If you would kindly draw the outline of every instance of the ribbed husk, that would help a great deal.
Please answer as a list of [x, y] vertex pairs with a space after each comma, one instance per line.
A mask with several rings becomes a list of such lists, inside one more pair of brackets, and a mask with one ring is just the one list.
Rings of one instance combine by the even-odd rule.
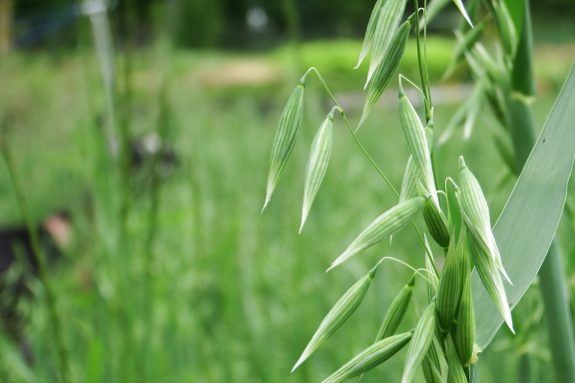
[[303, 116], [304, 102], [304, 91], [307, 72], [302, 78], [290, 96], [282, 112], [274, 140], [270, 160], [264, 209], [270, 200], [274, 190], [284, 170], [288, 160], [293, 150], [300, 128]]
[[468, 268], [469, 251], [467, 243], [467, 234], [464, 226], [460, 232], [460, 236], [456, 244], [454, 239], [447, 252], [445, 264], [439, 283], [436, 305], [438, 319], [438, 323], [442, 333], [447, 333], [454, 323], [462, 293], [465, 280], [469, 273]]
[[372, 369], [387, 360], [404, 347], [412, 338], [412, 332], [401, 334], [386, 338], [374, 344], [366, 349], [351, 360], [322, 382], [323, 383], [337, 383], [360, 375]]
[[423, 216], [430, 233], [432, 237], [441, 247], [446, 248], [449, 246], [450, 239], [449, 236], [449, 230], [447, 225], [447, 221], [443, 213], [433, 201], [428, 200], [424, 206], [422, 210]]
[[446, 344], [448, 368], [448, 372], [447, 383], [468, 383], [465, 374], [463, 367], [461, 364], [451, 337], [451, 335], [447, 335]]
[[432, 342], [428, 350], [427, 354], [422, 363], [422, 369], [425, 379], [427, 383], [444, 383], [441, 374], [441, 367], [435, 344], [436, 343]]
[[431, 302], [427, 307], [419, 319], [407, 352], [406, 361], [401, 383], [408, 383], [412, 381], [419, 367], [423, 361], [426, 355], [433, 338], [436, 325], [435, 318], [435, 302]]
[[335, 333], [338, 328], [354, 313], [361, 303], [374, 277], [380, 263], [378, 263], [369, 273], [354, 284], [336, 303], [322, 321], [315, 333], [292, 370], [294, 370], [302, 363], [316, 350], [320, 347], [322, 343]]
[[389, 47], [386, 52], [384, 57], [377, 66], [367, 86], [367, 94], [361, 118], [359, 123], [357, 129], [362, 125], [386, 87], [398, 66], [404, 53], [415, 14], [412, 14], [399, 28], [395, 33]]
[[506, 294], [500, 274], [494, 261], [491, 256], [485, 253], [475, 242], [473, 236], [468, 236], [470, 250], [474, 264], [482, 283], [505, 321], [512, 332], [514, 332], [511, 314]]
[[406, 285], [402, 289], [392, 302], [389, 307], [383, 319], [376, 337], [375, 342], [377, 342], [394, 334], [402, 320], [406, 312], [410, 302], [415, 282], [415, 274]]
[[359, 252], [379, 242], [383, 239], [393, 234], [402, 228], [420, 211], [428, 197], [423, 197], [419, 196], [400, 203], [387, 211], [381, 215], [366, 228], [359, 235], [337, 259], [333, 261], [328, 271], [345, 261]]
[[[463, 286], [463, 290], [459, 306], [457, 320], [457, 324], [454, 337], [454, 343], [461, 363], [464, 368], [468, 367], [472, 357], [475, 338], [475, 328], [476, 328], [474, 311], [472, 299], [471, 280], [471, 275], [468, 273]], [[469, 271], [469, 262], [466, 267]]]
[[308, 161], [306, 168], [306, 177], [304, 187], [304, 193], [300, 231], [300, 233], [302, 229], [314, 200], [320, 187], [326, 172], [331, 154], [333, 142], [333, 126], [334, 112], [336, 108], [333, 108], [322, 123], [315, 136], [311, 146]]

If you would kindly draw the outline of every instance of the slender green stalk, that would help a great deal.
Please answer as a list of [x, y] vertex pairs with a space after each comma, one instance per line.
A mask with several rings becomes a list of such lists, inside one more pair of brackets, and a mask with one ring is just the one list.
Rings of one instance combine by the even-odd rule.
[[551, 246], [539, 272], [540, 282], [540, 287], [547, 317], [551, 351], [555, 372], [557, 382], [564, 383], [575, 382], [575, 347], [573, 343], [573, 327], [569, 307], [569, 296], [566, 284], [563, 263], [556, 241], [554, 241]]
[[68, 355], [63, 338], [61, 322], [57, 311], [55, 294], [48, 273], [48, 269], [46, 255], [41, 245], [37, 229], [33, 224], [28, 208], [24, 192], [18, 175], [15, 169], [10, 150], [6, 142], [0, 138], [0, 150], [8, 169], [10, 179], [16, 195], [20, 210], [30, 236], [32, 244], [33, 253], [38, 265], [39, 278], [45, 290], [47, 308], [51, 329], [58, 352], [60, 365], [59, 370], [61, 381], [64, 383], [70, 382], [69, 375], [69, 364]]
[[120, 13], [122, 23], [124, 27], [125, 39], [125, 43], [123, 59], [123, 66], [122, 81], [123, 79], [122, 97], [120, 98], [122, 110], [120, 128], [120, 142], [121, 146], [120, 157], [120, 166], [121, 198], [120, 209], [122, 229], [125, 232], [130, 206], [130, 186], [129, 182], [130, 178], [130, 147], [131, 125], [132, 95], [132, 79], [134, 48], [133, 33], [134, 27], [133, 16], [134, 8], [132, 0], [127, 0], [124, 7], [124, 11]]
[[[117, 282], [120, 287], [118, 297], [125, 301], [130, 301], [133, 297], [133, 291], [130, 282], [135, 279], [131, 266], [133, 244], [129, 233], [128, 222], [132, 201], [132, 192], [130, 183], [131, 175], [131, 160], [130, 147], [132, 123], [132, 102], [133, 92], [132, 78], [135, 48], [135, 37], [134, 33], [135, 27], [135, 0], [126, 0], [122, 12], [119, 12], [120, 22], [124, 29], [125, 46], [123, 50], [122, 87], [117, 90], [121, 109], [119, 128], [120, 138], [119, 174], [120, 200], [119, 212], [120, 216], [118, 252], [124, 255], [126, 265], [121, 271], [121, 279]], [[123, 369], [124, 379], [129, 380], [131, 376], [144, 383], [148, 380], [147, 373], [149, 366], [144, 362], [147, 350], [139, 344], [133, 330], [134, 323], [133, 318], [129, 313], [136, 306], [119, 305], [119, 323], [124, 341], [122, 348], [122, 355], [128, 368]], [[144, 296], [140, 296], [140, 301], [135, 303], [145, 307], [150, 304]]]
[[339, 104], [332, 93], [327, 84], [319, 72], [316, 68], [313, 67], [309, 69], [308, 68], [308, 72], [313, 71], [315, 72], [334, 104], [339, 110], [345, 123], [353, 138], [359, 148], [380, 175], [384, 180], [396, 197], [399, 198], [399, 194], [390, 181], [371, 157], [365, 149], [359, 140], [354, 130], [351, 126], [344, 111]]
[[[539, 273], [541, 283], [540, 287], [548, 320], [550, 343], [557, 382], [575, 382], [575, 346], [573, 336], [573, 326], [569, 311], [569, 302], [561, 256], [555, 240], [551, 246]], [[513, 93], [509, 102], [512, 141], [515, 151], [515, 160], [517, 172], [521, 171], [535, 142], [535, 124], [530, 104], [530, 99], [534, 94], [533, 58], [532, 51], [533, 46], [531, 20], [528, 0], [525, 0], [525, 14], [522, 31], [512, 75]]]

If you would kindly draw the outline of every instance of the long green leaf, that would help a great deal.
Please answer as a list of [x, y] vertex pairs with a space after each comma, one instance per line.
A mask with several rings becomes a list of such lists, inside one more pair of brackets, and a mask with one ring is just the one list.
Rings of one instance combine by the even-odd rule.
[[[519, 301], [535, 277], [551, 244], [563, 210], [567, 193], [567, 186], [572, 170], [575, 157], [575, 129], [574, 125], [575, 117], [575, 65], [571, 71], [510, 197], [493, 230], [500, 251], [503, 264], [514, 284], [507, 287], [507, 296], [512, 307]], [[474, 303], [477, 327], [476, 343], [482, 350], [488, 345], [501, 325], [503, 321], [491, 299], [483, 286], [476, 271], [473, 271], [473, 281]]]

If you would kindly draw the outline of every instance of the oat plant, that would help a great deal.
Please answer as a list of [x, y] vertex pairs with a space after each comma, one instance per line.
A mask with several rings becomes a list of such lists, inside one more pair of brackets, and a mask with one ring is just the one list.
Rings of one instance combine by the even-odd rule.
[[[407, 350], [401, 383], [410, 383], [421, 366], [426, 382], [478, 382], [477, 364], [480, 352], [485, 349], [503, 322], [514, 332], [511, 311], [535, 277], [552, 242], [563, 208], [575, 153], [575, 132], [571, 122], [575, 116], [569, 105], [575, 103], [575, 75], [572, 71], [535, 145], [521, 141], [516, 144], [514, 168], [520, 175], [503, 211], [493, 228], [487, 202], [480, 184], [463, 157], [459, 157], [459, 173], [438, 183], [433, 152], [442, 149], [435, 141], [434, 107], [427, 71], [426, 27], [429, 17], [437, 13], [448, 1], [436, 0], [429, 6], [414, 1], [415, 12], [402, 22], [407, 0], [379, 0], [375, 5], [367, 27], [357, 66], [371, 53], [368, 74], [365, 85], [366, 99], [359, 123], [353, 126], [318, 71], [312, 67], [304, 74], [289, 99], [281, 116], [272, 149], [264, 208], [270, 201], [292, 152], [301, 128], [306, 84], [314, 72], [335, 105], [319, 128], [311, 146], [306, 171], [301, 226], [302, 230], [326, 171], [331, 154], [335, 110], [339, 113], [354, 141], [398, 199], [397, 204], [375, 218], [329, 266], [330, 271], [407, 226], [412, 226], [421, 240], [424, 265], [409, 265], [415, 272], [388, 308], [372, 344], [322, 382], [340, 382], [365, 373], [387, 360], [403, 348]], [[489, 106], [495, 119], [513, 134], [519, 125], [515, 119], [530, 119], [530, 72], [514, 61], [523, 60], [529, 55], [530, 43], [525, 41], [531, 32], [517, 33], [530, 27], [528, 9], [525, 4], [517, 9], [517, 2], [495, 0], [462, 2], [455, 0], [464, 18], [458, 33], [460, 43], [454, 57], [453, 66], [466, 59], [478, 84], [471, 100], [454, 116], [458, 118], [443, 130], [442, 143], [462, 124], [468, 136], [482, 107]], [[366, 119], [375, 119], [372, 110], [388, 84], [397, 80], [399, 120], [411, 155], [407, 160], [401, 190], [397, 190], [365, 150], [355, 133]], [[365, 296], [382, 262], [394, 258], [384, 257], [362, 278], [347, 290], [327, 314], [294, 366], [294, 370], [304, 362], [353, 315]], [[398, 326], [407, 314], [416, 280], [427, 288], [427, 302], [417, 304], [422, 309], [414, 329], [397, 335]], [[410, 38], [416, 38], [420, 77], [417, 81], [395, 73]], [[493, 53], [481, 45], [482, 31], [490, 23], [495, 23], [499, 34]], [[424, 98], [422, 119], [405, 91], [408, 86], [416, 89]], [[436, 257], [428, 243], [428, 238], [434, 240], [442, 250], [446, 262], [440, 271], [436, 265]], [[426, 229], [418, 228], [413, 219], [421, 213]]]

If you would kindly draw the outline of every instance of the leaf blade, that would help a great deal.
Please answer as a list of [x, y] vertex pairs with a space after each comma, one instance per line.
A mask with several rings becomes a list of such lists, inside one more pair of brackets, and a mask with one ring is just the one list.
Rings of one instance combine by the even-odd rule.
[[[575, 157], [575, 130], [573, 126], [575, 111], [572, 107], [575, 103], [575, 65], [571, 71], [509, 199], [493, 229], [499, 248], [503, 264], [514, 282], [514, 286], [508, 286], [507, 293], [512, 307], [518, 302], [535, 277], [551, 244], [562, 213], [567, 193], [567, 186], [572, 170]], [[482, 286], [476, 271], [473, 271], [474, 306], [477, 326], [476, 343], [482, 350], [488, 345], [502, 323], [486, 291]], [[517, 233], [517, 223], [533, 222], [537, 224], [523, 226], [521, 232]]]

